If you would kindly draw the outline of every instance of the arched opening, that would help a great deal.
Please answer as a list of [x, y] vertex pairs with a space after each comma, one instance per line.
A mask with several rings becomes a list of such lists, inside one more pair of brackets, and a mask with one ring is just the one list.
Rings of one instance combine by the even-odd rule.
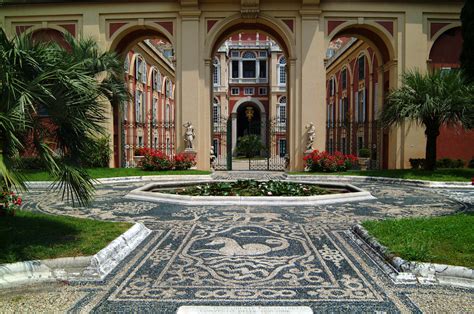
[[112, 36], [110, 49], [122, 56], [124, 60], [125, 81], [132, 97], [130, 101], [120, 111], [120, 107], [114, 107], [113, 140], [115, 167], [134, 167], [138, 165], [140, 148], [148, 148], [161, 151], [172, 158], [176, 152], [175, 106], [174, 87], [176, 83], [175, 67], [176, 63], [171, 37], [163, 30], [148, 25], [127, 27], [127, 25], [116, 30]]
[[379, 124], [379, 116], [383, 106], [384, 99], [390, 88], [395, 87], [396, 69], [394, 61], [394, 52], [389, 40], [380, 30], [375, 30], [372, 26], [362, 25], [352, 25], [335, 32], [330, 41], [326, 57], [326, 150], [332, 153], [339, 151], [345, 154], [359, 155], [364, 150], [370, 152], [370, 168], [389, 168], [389, 132]]
[[[460, 27], [451, 27], [436, 36], [430, 50], [428, 63], [431, 70], [451, 71], [456, 70], [460, 67], [460, 56], [462, 48], [462, 36]], [[440, 159], [444, 158], [457, 159], [468, 161], [474, 156], [474, 131], [468, 131], [463, 129], [459, 124], [455, 126], [443, 126], [440, 130], [440, 134], [437, 140], [437, 158]]]
[[[287, 133], [289, 98], [288, 90], [289, 72], [287, 61], [289, 57], [287, 46], [281, 34], [266, 24], [255, 23], [239, 23], [231, 26], [217, 36], [216, 42], [212, 50], [212, 57], [213, 61], [211, 75], [213, 86], [211, 98], [212, 110], [212, 140], [214, 151], [216, 155], [216, 170], [227, 170], [231, 169], [248, 170], [284, 170], [286, 165], [286, 157], [288, 137]], [[236, 156], [236, 147], [239, 139], [249, 134], [257, 135], [261, 143], [265, 148], [260, 155], [250, 162], [246, 161], [244, 166], [238, 164], [238, 160], [231, 158]], [[220, 119], [214, 118], [217, 111], [215, 107], [217, 103], [219, 108]], [[284, 98], [284, 108], [279, 100]]]

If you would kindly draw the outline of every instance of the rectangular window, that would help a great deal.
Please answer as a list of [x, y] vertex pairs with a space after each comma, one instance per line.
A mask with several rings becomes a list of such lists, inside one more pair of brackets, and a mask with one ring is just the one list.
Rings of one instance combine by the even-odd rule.
[[347, 89], [347, 69], [343, 69], [341, 73], [341, 80], [342, 88], [343, 90]]
[[359, 80], [363, 80], [365, 77], [365, 60], [364, 56], [361, 56], [358, 60], [358, 78]]
[[280, 104], [279, 109], [279, 122], [282, 124], [286, 124], [286, 105]]
[[265, 87], [260, 87], [259, 90], [259, 95], [267, 95], [267, 88]]
[[358, 92], [358, 102], [357, 106], [358, 112], [357, 111], [358, 122], [365, 122], [365, 111], [366, 113], [365, 104], [365, 89], [362, 90]]
[[157, 149], [158, 147], [158, 138], [156, 137], [154, 137], [154, 148]]
[[238, 58], [240, 53], [238, 52], [240, 51], [232, 51], [231, 53], [231, 57], [237, 57]]
[[138, 136], [138, 145], [139, 147], [143, 147], [143, 137], [142, 136]]
[[331, 137], [329, 140], [329, 151], [332, 155], [334, 152], [333, 144], [333, 140]]
[[267, 55], [267, 51], [260, 51], [259, 54], [260, 57], [267, 57], [268, 53]]
[[220, 84], [220, 78], [219, 80], [220, 72], [219, 74], [220, 67], [215, 65], [214, 64], [213, 78], [213, 82], [214, 86], [219, 86]]
[[232, 88], [231, 89], [231, 95], [239, 95], [240, 93], [240, 89], [235, 87], [234, 87]]
[[286, 155], [287, 151], [287, 143], [286, 139], [280, 139], [279, 142], [279, 153], [280, 157], [284, 157]]
[[242, 61], [243, 74], [243, 78], [256, 78], [256, 62], [254, 61]]
[[267, 78], [267, 61], [265, 60], [260, 60], [259, 62], [260, 64], [259, 73], [260, 71], [259, 76], [261, 78]]
[[219, 122], [220, 114], [219, 110], [220, 111], [219, 105], [213, 105], [213, 122], [214, 124], [218, 124]]
[[344, 136], [342, 139], [342, 152], [343, 154], [347, 154], [346, 139]]
[[286, 70], [285, 66], [281, 65], [279, 67], [279, 84], [281, 85], [285, 85], [286, 83]]
[[244, 95], [254, 95], [255, 90], [254, 90], [253, 86], [251, 89], [251, 87], [247, 87], [245, 88], [244, 89]]
[[233, 60], [232, 63], [232, 78], [238, 78], [239, 76], [239, 61]]

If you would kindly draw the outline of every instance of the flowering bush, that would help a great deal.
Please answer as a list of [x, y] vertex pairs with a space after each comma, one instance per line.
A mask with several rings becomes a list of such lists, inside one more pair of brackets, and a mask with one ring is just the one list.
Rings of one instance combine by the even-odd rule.
[[186, 170], [196, 165], [195, 156], [194, 154], [178, 153], [174, 158], [174, 164], [175, 170]]
[[144, 170], [149, 171], [171, 170], [173, 167], [173, 162], [164, 152], [147, 148], [143, 148], [142, 151], [144, 157], [139, 166]]
[[137, 148], [136, 150], [135, 148], [134, 155], [137, 156], [146, 156], [144, 155], [152, 150], [149, 148]]
[[345, 171], [351, 169], [358, 162], [358, 158], [353, 155], [345, 155], [340, 152], [336, 152], [332, 155], [325, 151], [321, 152], [315, 150], [303, 158], [306, 163], [306, 167], [309, 171], [314, 172], [330, 172]]
[[22, 203], [22, 198], [17, 195], [13, 192], [9, 191], [2, 191], [4, 192], [0, 192], [0, 216], [7, 215], [11, 215], [11, 216], [15, 215], [15, 211], [19, 208]]

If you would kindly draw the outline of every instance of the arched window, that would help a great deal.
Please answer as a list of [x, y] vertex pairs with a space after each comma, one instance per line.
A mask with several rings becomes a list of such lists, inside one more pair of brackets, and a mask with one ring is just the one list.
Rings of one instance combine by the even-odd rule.
[[213, 121], [214, 125], [215, 125], [219, 124], [220, 120], [220, 114], [221, 116], [220, 110], [220, 106], [219, 102], [217, 98], [214, 98], [213, 103]]
[[153, 68], [152, 77], [152, 87], [154, 91], [161, 92], [161, 73], [155, 68]]
[[153, 97], [152, 110], [152, 121], [153, 125], [156, 125], [157, 121], [158, 103], [158, 99], [155, 97]]
[[243, 78], [255, 78], [257, 77], [256, 64], [256, 57], [255, 53], [248, 51], [247, 51], [243, 53], [242, 58], [242, 72]]
[[365, 77], [365, 55], [361, 55], [358, 60], [358, 78], [359, 80], [363, 80]]
[[278, 83], [280, 85], [286, 85], [287, 82], [286, 67], [287, 62], [285, 57], [283, 56], [282, 56], [279, 61], [277, 67], [279, 68], [277, 69]]
[[282, 125], [286, 125], [287, 117], [287, 109], [286, 111], [287, 100], [286, 96], [281, 96], [283, 97], [280, 97], [277, 107], [277, 115], [278, 123]]
[[136, 90], [135, 99], [135, 120], [137, 123], [141, 123], [143, 118], [144, 108], [144, 99], [145, 95], [142, 91], [138, 90]]
[[213, 82], [214, 86], [220, 86], [221, 82], [220, 75], [220, 63], [218, 58], [214, 58], [213, 63]]
[[170, 111], [170, 105], [171, 104], [167, 103], [165, 109], [165, 122], [168, 123], [171, 121], [170, 116], [171, 112]]
[[243, 59], [256, 59], [256, 54], [253, 52], [247, 51], [243, 53], [242, 56]]
[[172, 82], [168, 79], [167, 78], [165, 85], [165, 93], [167, 94], [165, 94], [167, 98], [173, 98], [171, 97], [172, 95]]
[[147, 66], [145, 60], [144, 61], [140, 55], [137, 55], [135, 61], [135, 76], [136, 80], [145, 84], [146, 84], [147, 76]]
[[330, 96], [334, 96], [336, 92], [336, 82], [335, 77], [331, 77], [330, 81], [329, 82], [329, 94]]
[[130, 59], [128, 53], [124, 61], [124, 72], [128, 74], [130, 70]]

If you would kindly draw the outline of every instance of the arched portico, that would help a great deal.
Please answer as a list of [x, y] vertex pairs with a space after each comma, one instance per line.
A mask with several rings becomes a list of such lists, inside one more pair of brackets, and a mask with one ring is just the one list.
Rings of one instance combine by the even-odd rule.
[[[213, 52], [229, 35], [240, 30], [258, 30], [271, 36], [281, 45], [287, 58], [288, 140], [288, 150], [291, 170], [300, 170], [304, 167], [302, 159], [306, 140], [305, 125], [313, 121], [316, 128], [315, 148], [325, 149], [325, 69], [324, 64], [325, 50], [330, 39], [337, 35], [348, 35], [363, 38], [379, 48], [376, 52], [378, 67], [372, 71], [376, 76], [389, 77], [379, 87], [396, 88], [399, 83], [399, 76], [403, 71], [418, 68], [426, 71], [432, 44], [446, 29], [459, 22], [459, 15], [462, 5], [461, 1], [422, 2], [402, 1], [392, 3], [387, 8], [381, 0], [365, 2], [329, 1], [291, 1], [283, 3], [268, 0], [220, 1], [201, 0], [152, 2], [80, 3], [69, 1], [54, 2], [38, 0], [32, 7], [29, 1], [20, 2], [7, 1], [0, 13], [0, 24], [10, 36], [42, 28], [56, 28], [61, 31], [65, 30], [75, 36], [96, 39], [102, 48], [120, 52], [127, 49], [129, 44], [151, 36], [158, 36], [169, 41], [176, 51], [176, 128], [179, 151], [183, 149], [183, 123], [190, 120], [195, 127], [197, 136], [195, 140], [199, 169], [209, 169], [210, 125], [211, 118], [212, 90], [211, 73]], [[390, 158], [391, 168], [406, 167], [409, 158], [421, 157], [419, 147], [424, 145], [424, 135], [415, 134], [415, 126], [390, 129], [390, 146], [394, 153]], [[383, 93], [377, 93], [381, 105]]]
[[261, 101], [255, 98], [249, 97], [245, 97], [238, 101], [234, 106], [231, 114], [232, 132], [232, 151], [234, 151], [237, 143], [238, 135], [237, 125], [238, 119], [238, 112], [240, 108], [246, 104], [254, 104], [258, 108], [260, 117], [260, 134], [263, 145], [266, 143], [266, 132], [267, 114], [264, 106]]

